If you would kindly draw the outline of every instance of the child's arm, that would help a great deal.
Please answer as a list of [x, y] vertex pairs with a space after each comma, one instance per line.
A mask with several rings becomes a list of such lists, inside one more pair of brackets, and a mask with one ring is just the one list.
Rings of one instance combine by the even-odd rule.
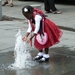
[[26, 33], [26, 35], [21, 39], [24, 41], [26, 41], [28, 36], [29, 36], [30, 33]]
[[33, 34], [30, 38], [31, 41], [32, 39], [36, 34], [34, 32]]
[[35, 18], [35, 29], [32, 36], [31, 35], [30, 40], [32, 40], [32, 39], [38, 32], [40, 28], [40, 22], [42, 18], [40, 15], [36, 15]]
[[30, 38], [30, 39], [26, 41], [28, 42], [32, 41], [32, 39], [36, 34], [34, 32], [33, 34]]
[[26, 35], [21, 39], [24, 41], [28, 40], [27, 39], [27, 38], [31, 32], [32, 30], [32, 28], [29, 21], [28, 22], [29, 25], [28, 28]]
[[36, 15], [35, 18], [35, 28], [34, 33], [36, 33], [37, 34], [40, 29], [40, 24], [42, 17], [40, 15]]

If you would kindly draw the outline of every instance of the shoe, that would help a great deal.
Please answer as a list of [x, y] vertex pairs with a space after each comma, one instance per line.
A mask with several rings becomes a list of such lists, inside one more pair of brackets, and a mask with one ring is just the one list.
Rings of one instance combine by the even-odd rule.
[[10, 3], [10, 7], [13, 7], [13, 3]]
[[48, 62], [49, 60], [49, 58], [42, 57], [40, 60], [37, 61], [41, 63], [42, 62]]
[[50, 9], [51, 10], [46, 11], [46, 13], [50, 13], [54, 12]]
[[7, 2], [5, 2], [1, 5], [4, 6], [9, 3]]
[[34, 58], [32, 59], [34, 60], [39, 60], [44, 56], [38, 56], [38, 55]]
[[47, 13], [51, 13], [53, 12], [47, 11], [45, 12]]
[[62, 14], [62, 12], [58, 10], [51, 12], [54, 14]]
[[52, 13], [52, 11], [46, 11], [46, 13]]

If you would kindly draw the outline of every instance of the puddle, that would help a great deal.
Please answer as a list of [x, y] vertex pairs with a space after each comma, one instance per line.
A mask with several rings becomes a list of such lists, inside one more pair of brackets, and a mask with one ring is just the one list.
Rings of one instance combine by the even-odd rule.
[[[15, 59], [14, 58], [14, 52], [13, 51], [9, 51], [7, 52], [0, 53], [0, 61], [1, 59], [0, 64], [0, 75], [64, 75], [68, 74], [69, 75], [70, 73], [73, 75], [75, 75], [73, 74], [74, 72], [75, 74], [74, 70], [75, 70], [75, 58], [70, 56], [65, 55], [61, 54], [63, 55], [60, 54], [62, 53], [50, 52], [50, 58], [49, 62], [45, 63], [39, 63], [36, 61], [31, 60], [32, 67], [31, 65], [30, 67], [32, 68], [28, 68], [24, 69], [26, 68], [22, 69], [14, 69], [14, 70], [7, 67], [10, 65], [13, 63], [14, 63]], [[37, 54], [37, 51], [35, 50], [36, 51], [32, 50], [30, 53], [32, 58]], [[72, 70], [73, 72], [72, 74]]]
[[[14, 58], [14, 51], [5, 52], [5, 53], [3, 52], [3, 53], [0, 53], [0, 59], [1, 61], [0, 61], [0, 75], [25, 75], [26, 74], [26, 75], [31, 75], [30, 71], [32, 69], [35, 67], [35, 65], [39, 65], [39, 63], [33, 61], [30, 61], [30, 67], [29, 68], [19, 69], [19, 68], [15, 68], [15, 69], [13, 69], [9, 67], [11, 64], [13, 64], [15, 60], [15, 58]], [[31, 65], [32, 64], [32, 65]], [[27, 74], [26, 73], [27, 73]]]

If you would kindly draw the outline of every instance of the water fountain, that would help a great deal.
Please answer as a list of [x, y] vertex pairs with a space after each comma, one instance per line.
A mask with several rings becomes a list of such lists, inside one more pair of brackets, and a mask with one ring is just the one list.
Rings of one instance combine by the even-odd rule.
[[[1, 59], [0, 64], [0, 75], [11, 75], [9, 74], [14, 75], [12, 74], [17, 75], [26, 75], [24, 74], [28, 75], [31, 75], [31, 71], [35, 66], [35, 65], [39, 63], [34, 62], [32, 59], [32, 57], [30, 52], [31, 48], [30, 50], [28, 43], [22, 41], [22, 38], [21, 31], [19, 28], [19, 30], [15, 36], [16, 37], [15, 46], [16, 47], [7, 49], [7, 51], [0, 52], [0, 61]], [[13, 50], [14, 48], [14, 52]]]
[[16, 69], [14, 68], [19, 69], [29, 68], [30, 66], [31, 55], [30, 54], [28, 49], [27, 48], [27, 43], [22, 41], [22, 39], [21, 30], [19, 29], [18, 33], [15, 35], [16, 39], [14, 51], [15, 62], [8, 67], [11, 68]]

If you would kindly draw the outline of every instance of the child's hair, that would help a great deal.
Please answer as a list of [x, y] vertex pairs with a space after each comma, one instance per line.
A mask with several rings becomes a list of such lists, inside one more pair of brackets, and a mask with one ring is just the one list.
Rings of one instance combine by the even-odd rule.
[[22, 8], [22, 12], [29, 13], [33, 13], [33, 9], [35, 9], [31, 6], [27, 5], [28, 6], [25, 6]]

